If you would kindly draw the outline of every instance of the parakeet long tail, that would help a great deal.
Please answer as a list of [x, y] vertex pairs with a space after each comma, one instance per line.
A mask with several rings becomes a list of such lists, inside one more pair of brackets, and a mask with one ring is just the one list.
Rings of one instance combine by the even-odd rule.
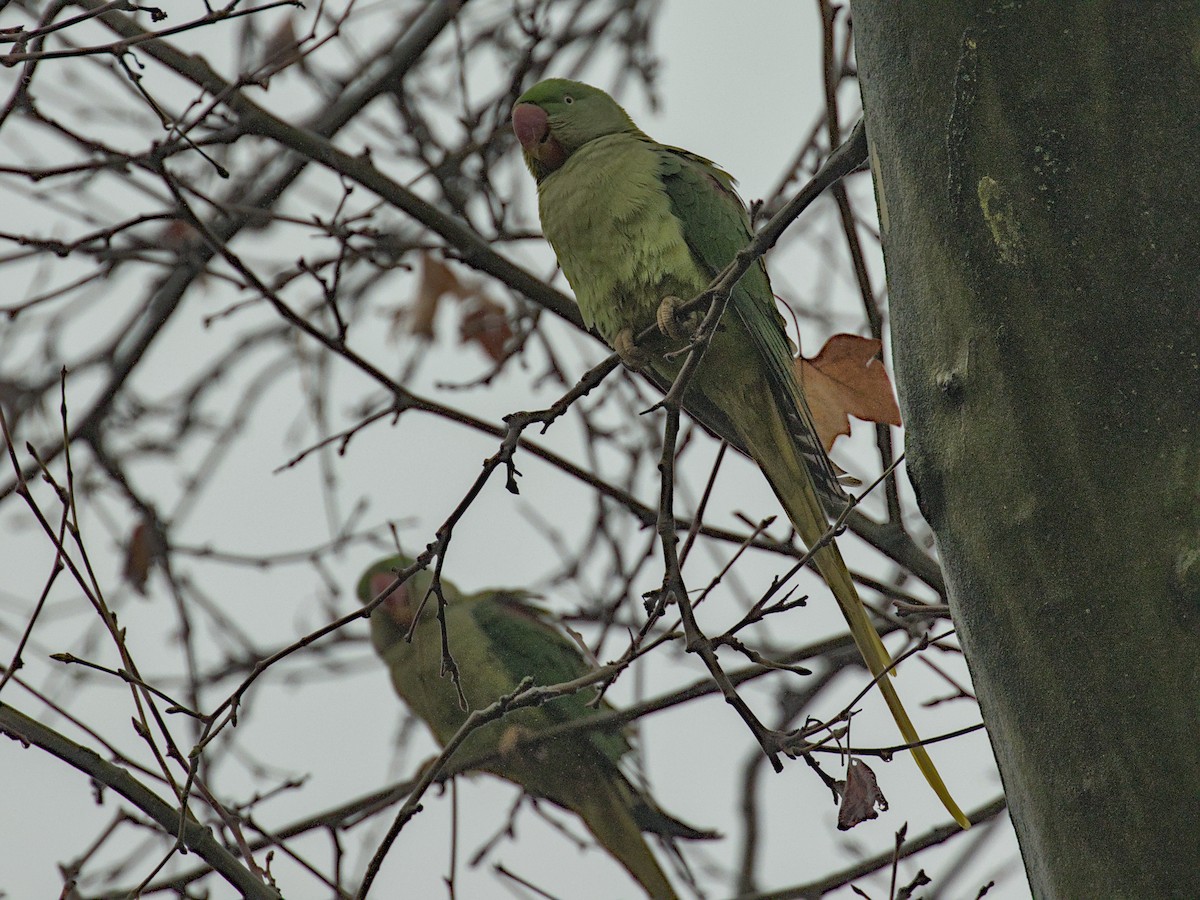
[[622, 864], [653, 900], [677, 900], [677, 895], [651, 851], [631, 811], [628, 799], [623, 795], [621, 787], [616, 780], [593, 782], [582, 801], [571, 805], [601, 845]]
[[[835, 544], [831, 543], [814, 553], [813, 562], [833, 593], [860, 653], [877, 683], [905, 743], [914, 745], [911, 751], [920, 770], [949, 813], [962, 828], [970, 828], [970, 822], [954, 800], [926, 750], [918, 744], [920, 738], [886, 672], [890, 671], [891, 658], [870, 621], [843, 559]], [[802, 541], [810, 547], [819, 542], [826, 530], [826, 515], [818, 498], [812, 477], [794, 443], [775, 440], [769, 448], [754, 447], [751, 440], [751, 453], [768, 479]], [[781, 447], [792, 447], [792, 452], [781, 451]]]

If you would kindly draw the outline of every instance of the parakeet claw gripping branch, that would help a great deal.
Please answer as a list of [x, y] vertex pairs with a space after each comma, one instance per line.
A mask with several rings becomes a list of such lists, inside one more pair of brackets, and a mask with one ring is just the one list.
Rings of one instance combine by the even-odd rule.
[[[548, 79], [527, 90], [514, 105], [511, 123], [537, 187], [542, 228], [578, 301], [583, 318], [625, 359], [649, 367], [660, 379], [673, 380], [683, 365], [683, 356], [671, 353], [687, 341], [670, 308], [660, 336], [635, 347], [629, 337], [658, 322], [664, 297], [695, 298], [752, 238], [748, 215], [730, 176], [705, 158], [655, 141], [642, 132], [611, 96], [593, 86], [562, 79]], [[845, 494], [816, 434], [803, 391], [794, 374], [792, 349], [761, 258], [735, 285], [727, 308], [684, 396], [684, 408], [756, 462], [772, 486], [800, 538], [811, 548], [822, 543], [829, 517], [844, 505]], [[923, 775], [962, 828], [970, 824], [949, 793], [887, 676], [892, 660], [867, 615], [836, 544], [830, 540], [814, 552], [812, 561], [833, 592], [855, 641]]]

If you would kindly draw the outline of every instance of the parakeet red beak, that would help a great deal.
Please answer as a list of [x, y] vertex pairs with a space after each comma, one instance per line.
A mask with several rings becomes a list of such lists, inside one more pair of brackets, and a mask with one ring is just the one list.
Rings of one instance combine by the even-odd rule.
[[566, 160], [567, 154], [551, 132], [548, 114], [541, 107], [528, 103], [522, 103], [514, 107], [512, 115], [513, 130], [538, 178], [559, 168]]
[[514, 132], [523, 149], [528, 153], [536, 158], [539, 154], [539, 148], [549, 135], [549, 124], [547, 112], [534, 104], [522, 103], [514, 107], [512, 114], [512, 124]]
[[[410, 628], [416, 611], [411, 599], [410, 582], [396, 588], [380, 606], [384, 613], [394, 620], [399, 627]], [[396, 579], [395, 573], [389, 571], [375, 573], [372, 577], [370, 583], [370, 590], [372, 597], [377, 596], [389, 587]]]

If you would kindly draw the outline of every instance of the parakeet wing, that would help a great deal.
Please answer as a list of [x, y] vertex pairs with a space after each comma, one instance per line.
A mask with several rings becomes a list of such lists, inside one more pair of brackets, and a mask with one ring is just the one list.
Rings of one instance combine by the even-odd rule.
[[[515, 592], [501, 592], [492, 596], [489, 601], [473, 604], [472, 613], [478, 626], [492, 645], [492, 655], [503, 660], [515, 684], [527, 675], [533, 677], [536, 684], [544, 686], [568, 682], [588, 674], [591, 667], [575, 644], [548, 620], [548, 614]], [[589, 689], [555, 700], [542, 708], [546, 718], [558, 722], [574, 721], [612, 708], [605, 702], [597, 710], [587, 705], [592, 695]], [[588, 741], [614, 764], [629, 750], [629, 745], [620, 730], [607, 729], [589, 732]]]
[[[753, 237], [745, 207], [735, 191], [732, 178], [706, 159], [676, 148], [664, 147], [661, 177], [675, 215], [681, 220], [684, 237], [697, 264], [714, 278]], [[776, 307], [765, 267], [760, 257], [733, 288], [729, 311], [741, 318], [754, 341], [781, 410], [786, 415], [788, 428], [809, 464], [809, 468], [828, 508], [844, 495], [814, 427], [804, 394], [796, 387], [793, 365], [793, 347], [787, 336], [783, 318]], [[723, 417], [719, 411], [704, 409], [703, 418]]]

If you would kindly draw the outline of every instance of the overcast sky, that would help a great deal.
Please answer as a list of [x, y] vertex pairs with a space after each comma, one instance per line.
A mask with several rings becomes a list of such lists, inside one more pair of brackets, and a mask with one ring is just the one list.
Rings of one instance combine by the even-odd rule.
[[[638, 88], [622, 97], [630, 113], [651, 136], [711, 158], [737, 177], [748, 201], [772, 192], [823, 107], [816, 5], [779, 0], [671, 0], [656, 25], [654, 41], [662, 66], [656, 113]], [[313, 678], [313, 668], [285, 662], [250, 692], [237, 744], [275, 768], [268, 779], [307, 778], [304, 788], [264, 807], [263, 819], [275, 826], [345, 801], [412, 772], [435, 746], [422, 734], [402, 759], [393, 752], [402, 717], [383, 671], [364, 644], [342, 655], [350, 673], [339, 679]], [[271, 475], [303, 445], [294, 396], [277, 386], [239, 437], [238, 449], [176, 540], [264, 554], [317, 545], [330, 538], [315, 461]], [[495, 449], [495, 440], [414, 416], [364, 432], [338, 462], [347, 497], [368, 497], [370, 521], [396, 520], [411, 549], [423, 547]], [[879, 768], [894, 811], [845, 836], [834, 830], [836, 810], [818, 781], [797, 761], [768, 781], [760, 884], [765, 888], [796, 884], [887, 848], [903, 823], [915, 835], [945, 821], [945, 814], [906, 757]], [[55, 865], [101, 830], [117, 805], [93, 806], [87, 779], [41, 752], [0, 742], [0, 791], [7, 814], [0, 823], [0, 888], [13, 898], [57, 896], [62, 881]], [[754, 741], [724, 704], [710, 699], [643, 720], [641, 744], [654, 793], [669, 812], [697, 825], [722, 828], [737, 820], [741, 772], [755, 752]], [[457, 580], [468, 588], [535, 581], [554, 571], [554, 551], [532, 524], [533, 516], [588, 504], [586, 490], [548, 467], [527, 458], [520, 498], [511, 498], [496, 479], [456, 532]], [[231, 567], [205, 581], [219, 603], [268, 653], [354, 604], [348, 589], [335, 598], [302, 565], [261, 571]], [[128, 692], [113, 682], [72, 683], [45, 656], [64, 649], [105, 657], [106, 647], [79, 643], [78, 592], [60, 580], [21, 675], [99, 723], [107, 704], [125, 711], [104, 735], [132, 754], [138, 739], [126, 729]], [[121, 618], [148, 673], [170, 679], [175, 648], [158, 612], [168, 600], [153, 580], [148, 600], [136, 599], [120, 583], [124, 510], [115, 505], [83, 511], [100, 580], [121, 600]], [[585, 900], [635, 896], [627, 876], [597, 850], [583, 853], [528, 811], [519, 820], [519, 837], [492, 857], [518, 872], [544, 874], [548, 855], [572, 886], [563, 896]], [[864, 330], [860, 305], [846, 271], [815, 281], [809, 268], [840, 261], [838, 244], [791, 241], [770, 259], [777, 292], [798, 304], [816, 303], [825, 333], [803, 339], [812, 353], [830, 332]], [[0, 661], [6, 662], [53, 556], [21, 505], [10, 498], [0, 509]], [[209, 284], [138, 373], [142, 387], [177, 383], [180, 369], [204, 363], [247, 325], [275, 315], [260, 308], [207, 327], [204, 320], [240, 296], [219, 284]], [[449, 796], [433, 791], [394, 849], [374, 897], [443, 897], [451, 819]], [[941, 897], [971, 896], [991, 877], [999, 881], [988, 897], [1012, 900], [1028, 896], [1008, 821], [974, 839], [987, 842], [979, 862], [952, 877], [943, 868], [954, 855], [938, 851], [902, 868], [902, 884], [922, 865], [945, 887]], [[467, 870], [463, 860], [501, 825], [516, 792], [486, 777], [459, 781], [459, 808], [492, 812], [460, 818], [459, 897], [507, 896], [487, 868]], [[964, 809], [989, 800], [1000, 790], [985, 736], [975, 733], [933, 753]], [[945, 684], [913, 663], [899, 682], [926, 734], [973, 724], [970, 709], [920, 708], [920, 698], [945, 694]], [[611, 697], [618, 705], [703, 676], [698, 660], [657, 661], [618, 683]], [[553, 384], [532, 395], [527, 377], [512, 376], [486, 394], [455, 398], [489, 417], [546, 404], [560, 392]], [[733, 462], [714, 499], [726, 509], [772, 510], [772, 493], [751, 465]], [[421, 385], [458, 366], [465, 380], [487, 368], [447, 334], [429, 351]], [[832, 601], [815, 580], [802, 584], [814, 597], [800, 644], [842, 628]], [[47, 197], [8, 193], [7, 218], [64, 229]], [[891, 743], [895, 735], [883, 707], [868, 699], [854, 726], [856, 744]], [[227, 59], [231, 32], [217, 25], [176, 39], [188, 51]], [[703, 876], [709, 861], [733, 870], [742, 835], [735, 832], [687, 857]], [[349, 864], [360, 872], [390, 816], [348, 833]], [[849, 468], [872, 465], [872, 429], [861, 424], [837, 456]], [[336, 559], [334, 577], [348, 587], [375, 554], [365, 547]], [[146, 471], [139, 487], [160, 498], [179, 496], [177, 473]], [[2, 699], [65, 730], [63, 721], [11, 686]], [[222, 770], [227, 793], [254, 789], [256, 772], [232, 763]], [[391, 372], [388, 357], [397, 349], [380, 334], [361, 336], [363, 349]], [[289, 107], [287, 74], [256, 96], [275, 110]], [[120, 319], [110, 311], [70, 323], [82, 339]], [[536, 273], [550, 272], [550, 254], [541, 246], [513, 251]], [[574, 376], [599, 355], [594, 343], [580, 336]], [[879, 567], [879, 559], [848, 540], [850, 562]], [[549, 445], [578, 446], [566, 423], [544, 439]], [[71, 407], [84, 410], [92, 384], [71, 384]], [[281, 877], [311, 886], [286, 858], [273, 864]], [[751, 687], [747, 698], [771, 711], [774, 691]], [[761, 559], [746, 568], [768, 580], [779, 566]], [[344, 375], [347, 402], [364, 391], [361, 378]], [[328, 850], [315, 837], [303, 845], [323, 865]], [[210, 897], [234, 896], [226, 883], [209, 878]], [[36, 278], [24, 269], [20, 288], [8, 301], [27, 294]], [[869, 203], [869, 182], [860, 175], [852, 190]], [[887, 896], [885, 877], [868, 882], [873, 897]], [[714, 558], [697, 562], [697, 581], [720, 563]], [[507, 9], [508, 0], [478, 0], [470, 6]], [[143, 298], [144, 285], [129, 284], [129, 302]], [[727, 897], [730, 886], [718, 882], [708, 896]], [[580, 598], [551, 598], [562, 611]], [[6, 94], [17, 72], [0, 72]], [[872, 255], [873, 277], [882, 282], [881, 262]], [[238, 245], [254, 256], [253, 235]], [[695, 498], [703, 481], [684, 486]], [[592, 70], [602, 83], [604, 60]], [[397, 274], [397, 291], [412, 289]]]

